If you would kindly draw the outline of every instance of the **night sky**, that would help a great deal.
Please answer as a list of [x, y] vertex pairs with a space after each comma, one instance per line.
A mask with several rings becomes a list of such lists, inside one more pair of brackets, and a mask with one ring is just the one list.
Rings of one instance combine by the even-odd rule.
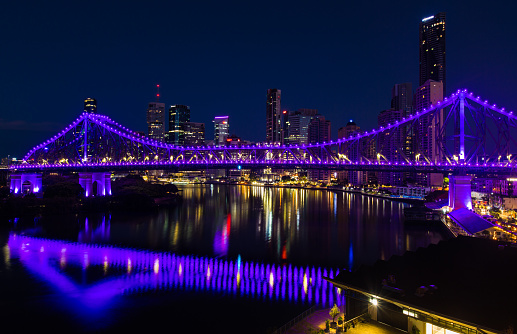
[[376, 126], [378, 112], [390, 107], [391, 89], [395, 83], [412, 82], [415, 89], [418, 84], [418, 27], [421, 19], [441, 11], [447, 12], [446, 35], [447, 94], [462, 87], [508, 110], [517, 110], [517, 36], [516, 3], [509, 1], [237, 1], [122, 1], [116, 2], [94, 1], [4, 1], [0, 6], [0, 157], [11, 155], [21, 158], [27, 151], [70, 123], [82, 112], [84, 98], [97, 98], [99, 112], [134, 130], [146, 131], [146, 103], [155, 100], [156, 84], [160, 84], [160, 103], [190, 105], [192, 122], [205, 122], [207, 139], [213, 139], [213, 116], [230, 115], [230, 132], [248, 140], [261, 141], [265, 139], [266, 89], [277, 88], [282, 89], [282, 109], [316, 108], [332, 122], [332, 135], [337, 138], [337, 129], [352, 119], [365, 130]]

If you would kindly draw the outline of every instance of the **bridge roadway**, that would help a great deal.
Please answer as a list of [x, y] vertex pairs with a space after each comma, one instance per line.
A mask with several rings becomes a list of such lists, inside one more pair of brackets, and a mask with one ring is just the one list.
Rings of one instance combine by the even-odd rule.
[[517, 175], [517, 166], [515, 162], [510, 163], [468, 164], [431, 164], [423, 162], [407, 163], [387, 163], [383, 162], [361, 163], [329, 162], [321, 162], [313, 163], [290, 161], [277, 161], [254, 162], [247, 161], [213, 162], [196, 161], [154, 162], [116, 162], [94, 163], [60, 164], [23, 164], [10, 166], [10, 171], [14, 173], [18, 172], [39, 173], [47, 171], [66, 171], [99, 172], [145, 170], [163, 170], [184, 171], [216, 169], [262, 169], [266, 168], [279, 169], [314, 169], [334, 171], [361, 171], [435, 173], [463, 175], [469, 174], [482, 175], [498, 174], [506, 176]]

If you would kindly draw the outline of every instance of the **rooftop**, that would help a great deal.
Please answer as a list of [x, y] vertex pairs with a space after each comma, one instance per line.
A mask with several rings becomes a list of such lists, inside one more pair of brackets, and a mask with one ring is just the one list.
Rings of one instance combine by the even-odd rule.
[[[425, 248], [420, 248], [414, 252], [407, 252], [402, 256], [393, 256], [387, 261], [378, 261], [372, 266], [364, 266], [353, 272], [342, 271], [335, 279], [328, 279], [334, 284], [372, 294], [390, 301], [399, 303], [407, 307], [445, 317], [488, 330], [503, 330], [512, 325], [516, 329], [517, 321], [517, 306], [515, 302], [517, 298], [517, 251], [516, 245], [485, 239], [460, 236]], [[392, 274], [394, 283], [387, 282]], [[421, 286], [426, 288], [418, 290]]]
[[453, 211], [448, 214], [454, 222], [461, 226], [465, 231], [471, 235], [473, 235], [478, 232], [480, 232], [491, 227], [494, 227], [494, 225], [479, 215], [465, 208], [461, 208]]

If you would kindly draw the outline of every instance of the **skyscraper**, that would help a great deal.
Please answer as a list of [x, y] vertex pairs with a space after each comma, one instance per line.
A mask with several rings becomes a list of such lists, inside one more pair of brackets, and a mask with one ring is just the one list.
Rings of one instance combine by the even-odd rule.
[[326, 142], [330, 141], [331, 135], [331, 123], [328, 119], [327, 121], [324, 116], [319, 114], [314, 116], [309, 125], [308, 132], [308, 142], [312, 144], [313, 143], [319, 143]]
[[413, 100], [412, 83], [408, 82], [407, 83], [397, 84], [393, 85], [392, 91], [391, 108], [395, 110], [403, 111], [404, 115], [408, 115], [412, 110], [413, 104]]
[[271, 143], [282, 143], [282, 127], [283, 129], [282, 123], [281, 100], [281, 89], [268, 89], [267, 92], [266, 119], [266, 142]]
[[350, 135], [359, 131], [360, 131], [360, 127], [352, 120], [350, 120], [345, 126], [338, 129], [338, 139], [341, 139], [349, 137]]
[[[392, 89], [391, 109], [401, 112], [402, 117], [406, 117], [413, 113], [413, 99], [412, 84], [408, 81], [407, 83], [395, 84]], [[402, 143], [401, 145], [402, 151], [405, 157], [412, 160], [414, 159], [414, 129], [408, 125], [403, 125], [401, 128], [401, 139]], [[404, 182], [410, 179], [414, 179], [414, 175], [409, 172], [405, 172], [402, 176]]]
[[[378, 138], [378, 143], [377, 147], [378, 155], [377, 159], [380, 161], [401, 162], [402, 160], [400, 151], [403, 150], [403, 140], [402, 135], [403, 131], [403, 127], [396, 127], [391, 130], [382, 132]], [[386, 127], [393, 124], [397, 121], [402, 120], [403, 114], [402, 110], [389, 109], [381, 111], [378, 116], [378, 127]], [[379, 176], [379, 182], [384, 185], [398, 186], [402, 185], [403, 179], [402, 180], [403, 173], [397, 172], [381, 172]]]
[[88, 98], [84, 100], [84, 112], [87, 113], [97, 113], [97, 103], [96, 99], [92, 98]]
[[184, 131], [184, 146], [203, 146], [205, 143], [205, 124], [203, 123], [190, 122], [186, 122], [183, 127]]
[[[361, 154], [359, 145], [355, 145], [344, 143], [339, 146], [339, 154], [344, 158], [347, 163], [361, 161]], [[359, 185], [363, 184], [363, 175], [366, 173], [362, 171], [341, 171], [337, 173], [340, 180], [348, 179], [348, 183], [355, 185]], [[338, 129], [338, 139], [342, 139], [347, 138], [354, 134], [361, 133], [360, 127], [351, 119], [345, 126]]]
[[[414, 153], [417, 160], [436, 163], [442, 161], [444, 156], [444, 147], [440, 147], [443, 138], [440, 138], [444, 120], [443, 109], [430, 115], [426, 115], [419, 118], [415, 130]], [[424, 84], [417, 88], [414, 97], [414, 106], [417, 111], [423, 111], [424, 108], [428, 108], [432, 105], [436, 105], [437, 102], [443, 100], [443, 83], [432, 80], [427, 80]], [[440, 186], [443, 179], [441, 174], [424, 175], [417, 176], [419, 184], [426, 186]]]
[[[416, 90], [414, 97], [414, 109], [420, 111], [441, 100], [445, 94], [446, 86], [446, 45], [445, 40], [446, 24], [445, 26], [446, 17], [445, 13], [441, 12], [437, 14], [423, 19], [419, 26], [419, 53], [420, 57], [419, 80], [419, 86]], [[413, 147], [415, 158], [435, 162], [441, 161], [443, 157], [443, 148], [439, 147], [439, 141], [440, 131], [443, 124], [443, 109], [435, 113], [435, 117], [425, 116], [420, 118], [415, 130]], [[440, 174], [419, 174], [417, 177], [417, 182], [425, 186], [439, 186], [442, 178]]]
[[171, 105], [169, 109], [169, 124], [168, 141], [169, 143], [182, 146], [185, 145], [185, 123], [190, 122], [190, 107], [185, 105]]
[[164, 140], [165, 130], [165, 104], [158, 102], [151, 102], [148, 104], [147, 113], [148, 137], [155, 140], [162, 141]]
[[[421, 153], [428, 159], [435, 163], [441, 161], [442, 157], [442, 148], [440, 148], [436, 141], [443, 122], [443, 110], [439, 110], [434, 117], [429, 115], [423, 116], [419, 118], [416, 131], [417, 141], [416, 140], [417, 153]], [[416, 89], [414, 97], [415, 103], [415, 109], [422, 112], [424, 108], [428, 108], [432, 105], [436, 105], [437, 102], [443, 100], [443, 84], [440, 82], [429, 80]]]
[[[312, 144], [313, 143], [319, 143], [326, 142], [330, 141], [331, 135], [331, 123], [328, 119], [327, 121], [324, 116], [319, 114], [314, 116], [309, 125], [308, 130], [308, 142]], [[330, 180], [330, 173], [328, 170], [312, 169], [308, 173], [310, 180], [329, 184]]]
[[309, 125], [312, 119], [317, 115], [318, 111], [317, 109], [301, 109], [289, 113], [287, 118], [286, 127], [284, 127], [284, 142], [285, 142], [291, 145], [307, 144], [309, 139]]
[[432, 80], [444, 83], [443, 84], [444, 94], [446, 87], [446, 52], [445, 35], [446, 29], [445, 25], [446, 15], [443, 11], [437, 14], [423, 19], [420, 23], [419, 30], [420, 65], [419, 86], [423, 85], [428, 80]]
[[213, 123], [214, 121], [214, 145], [218, 146], [222, 146], [226, 145], [226, 139], [228, 138], [229, 134], [229, 116], [219, 116], [214, 118]]

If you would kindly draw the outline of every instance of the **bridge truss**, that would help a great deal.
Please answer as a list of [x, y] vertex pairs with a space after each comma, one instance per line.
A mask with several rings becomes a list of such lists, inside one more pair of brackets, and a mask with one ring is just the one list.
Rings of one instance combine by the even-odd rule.
[[511, 153], [517, 153], [517, 118], [513, 113], [481, 99], [464, 90], [460, 90], [431, 107], [402, 116], [392, 123], [369, 131], [355, 133], [348, 137], [334, 141], [301, 145], [262, 144], [225, 147], [209, 146], [183, 147], [152, 140], [132, 131], [103, 115], [84, 113], [71, 124], [53, 137], [30, 150], [24, 158], [24, 163], [11, 168], [36, 170], [51, 169], [95, 169], [99, 170], [128, 169], [167, 169], [234, 168], [239, 165], [245, 168], [306, 168], [352, 170], [439, 172], [450, 172], [462, 170], [472, 173], [498, 172], [503, 173], [513, 172], [517, 162]]

